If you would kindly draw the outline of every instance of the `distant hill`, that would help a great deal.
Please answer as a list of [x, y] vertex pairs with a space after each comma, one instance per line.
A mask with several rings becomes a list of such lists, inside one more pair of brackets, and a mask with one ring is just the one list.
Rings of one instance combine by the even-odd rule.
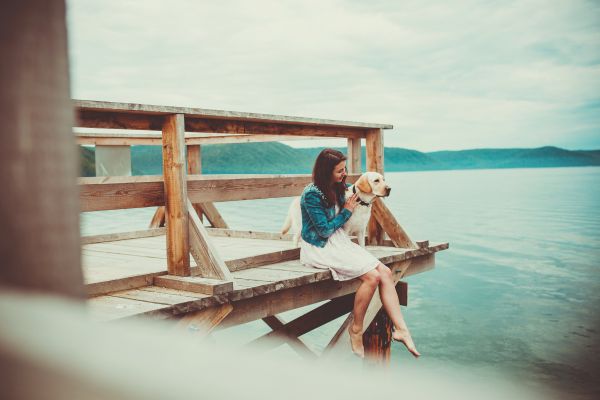
[[[385, 148], [384, 156], [385, 171], [401, 171], [512, 168], [564, 167], [571, 166], [600, 166], [600, 150], [584, 151], [572, 151], [549, 146], [532, 149], [480, 149], [453, 151], [422, 152], [400, 148]], [[267, 142], [263, 143], [219, 144], [202, 145], [202, 171], [207, 174], [224, 173], [272, 173], [283, 174], [310, 173], [315, 159], [323, 147], [307, 148], [294, 148], [278, 142]], [[154, 175], [162, 173], [161, 146], [132, 146], [132, 171], [134, 175]], [[94, 149], [81, 147], [81, 176], [94, 176]], [[365, 169], [365, 148], [362, 147], [362, 168]], [[336, 148], [346, 154], [347, 148]]]

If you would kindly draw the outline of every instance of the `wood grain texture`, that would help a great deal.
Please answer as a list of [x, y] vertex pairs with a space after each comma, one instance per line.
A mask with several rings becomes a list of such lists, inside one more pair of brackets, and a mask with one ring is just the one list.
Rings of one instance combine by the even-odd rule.
[[[312, 180], [311, 176], [306, 174], [290, 175], [243, 175], [226, 174], [222, 175], [196, 175], [187, 177], [187, 193], [192, 203], [196, 203], [258, 199], [274, 197], [287, 197], [300, 195], [303, 189]], [[165, 196], [163, 180], [162, 176], [134, 176], [130, 177], [92, 177], [78, 178], [81, 211], [95, 211], [160, 206], [165, 205]], [[348, 175], [347, 183], [353, 183], [358, 179], [359, 175]]]
[[361, 157], [362, 159], [361, 150], [361, 140], [354, 138], [349, 138], [347, 145], [347, 167], [348, 173], [359, 174], [361, 173]]
[[233, 280], [233, 277], [227, 266], [219, 254], [218, 250], [212, 243], [208, 233], [199, 218], [191, 202], [187, 200], [187, 210], [189, 214], [189, 229], [190, 251], [197, 265], [200, 272], [199, 276], [209, 278], [225, 280]]
[[194, 276], [184, 276], [162, 275], [154, 278], [154, 285], [169, 288], [212, 295], [224, 294], [233, 290], [233, 282]]
[[163, 168], [165, 199], [165, 217], [167, 232], [167, 258], [169, 275], [190, 276], [189, 222], [187, 204], [186, 170], [185, 165], [184, 119], [182, 114], [166, 115], [163, 126]]
[[[371, 129], [367, 131], [366, 140], [366, 170], [384, 174], [384, 154], [383, 131], [380, 129]], [[374, 215], [371, 215], [367, 228], [367, 243], [371, 245], [381, 245], [385, 239], [384, 231], [380, 224], [377, 221]]]
[[379, 198], [377, 198], [372, 204], [372, 214], [377, 222], [388, 235], [396, 247], [407, 248], [418, 248], [410, 238], [403, 228], [399, 224], [394, 216], [384, 202]]
[[81, 245], [92, 244], [96, 243], [109, 242], [142, 238], [166, 235], [166, 228], [156, 228], [154, 229], [142, 230], [98, 235], [88, 236], [83, 236], [81, 239]]
[[73, 103], [78, 114], [94, 112], [100, 113], [133, 115], [140, 116], [158, 116], [166, 114], [184, 114], [186, 118], [191, 117], [222, 119], [227, 119], [237, 121], [258, 121], [299, 124], [337, 126], [345, 127], [366, 128], [393, 129], [393, 125], [344, 121], [339, 121], [323, 119], [276, 115], [220, 110], [154, 105], [83, 100], [74, 100]]

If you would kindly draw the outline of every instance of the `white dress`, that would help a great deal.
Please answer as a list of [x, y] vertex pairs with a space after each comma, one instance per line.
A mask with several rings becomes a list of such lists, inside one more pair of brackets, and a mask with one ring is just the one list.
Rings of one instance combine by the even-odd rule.
[[[322, 248], [309, 243], [300, 238], [300, 261], [303, 265], [332, 270], [331, 271], [334, 280], [343, 281], [352, 279], [360, 276], [376, 268], [380, 261], [365, 249], [352, 241], [345, 231], [340, 227], [329, 237], [325, 247]], [[339, 207], [336, 203], [336, 215], [339, 211]]]

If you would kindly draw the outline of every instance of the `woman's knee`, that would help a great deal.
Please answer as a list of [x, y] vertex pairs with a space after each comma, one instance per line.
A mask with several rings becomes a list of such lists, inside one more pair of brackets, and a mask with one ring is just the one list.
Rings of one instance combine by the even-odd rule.
[[364, 281], [369, 284], [375, 286], [373, 285], [378, 285], [381, 280], [381, 275], [377, 268], [366, 273], [362, 276], [363, 280]]
[[392, 278], [392, 273], [390, 269], [386, 266], [380, 263], [376, 270], [379, 272], [382, 281], [383, 280], [391, 280]]

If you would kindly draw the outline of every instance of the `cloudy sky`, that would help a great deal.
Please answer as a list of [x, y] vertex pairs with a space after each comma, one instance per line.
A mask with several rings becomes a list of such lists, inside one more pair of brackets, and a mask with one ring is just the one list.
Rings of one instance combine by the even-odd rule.
[[[206, 1], [168, 0], [67, 0], [73, 98], [195, 107], [393, 124], [394, 129], [385, 133], [385, 145], [428, 151], [447, 149], [556, 146], [571, 149], [600, 149], [600, 2], [570, 0], [470, 1], [316, 0], [290, 1], [234, 0]], [[338, 141], [287, 142], [292, 146], [345, 145]]]

